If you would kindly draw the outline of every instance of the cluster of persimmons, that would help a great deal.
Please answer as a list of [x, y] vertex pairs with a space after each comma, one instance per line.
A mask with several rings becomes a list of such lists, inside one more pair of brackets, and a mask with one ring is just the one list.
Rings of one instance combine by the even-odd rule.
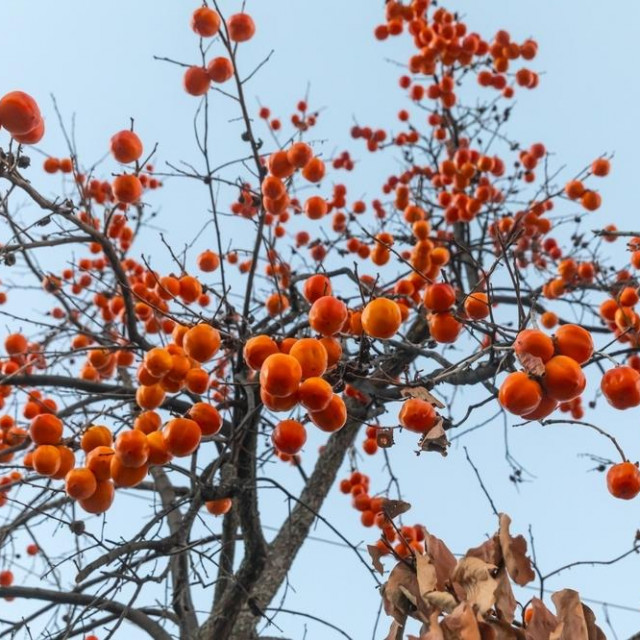
[[[346, 150], [330, 161], [300, 138], [318, 119], [303, 100], [290, 120], [296, 134], [274, 152], [259, 155], [263, 174], [237, 183], [231, 214], [248, 219], [267, 245], [262, 273], [271, 289], [264, 299], [260, 330], [248, 329], [238, 312], [203, 319], [200, 313], [220, 291], [204, 282], [204, 274], [219, 273], [223, 263], [252, 276], [262, 265], [257, 252], [206, 249], [197, 256], [196, 273], [158, 273], [130, 254], [139, 227], [132, 222], [148, 191], [163, 186], [144, 154], [142, 141], [131, 128], [112, 136], [109, 148], [115, 161], [128, 167], [110, 180], [86, 179], [73, 158], [46, 158], [44, 172], [72, 174], [81, 196], [75, 218], [80, 229], [98, 230], [107, 244], [96, 239], [87, 243], [87, 254], [58, 274], [46, 274], [41, 286], [56, 299], [50, 315], [61, 323], [78, 321], [79, 313], [66, 299], [87, 300], [115, 347], [102, 345], [82, 330], [71, 338], [70, 350], [81, 360], [77, 379], [98, 385], [124, 371], [137, 382], [131, 423], [118, 431], [100, 423], [71, 428], [60, 416], [57, 401], [35, 387], [19, 396], [10, 379], [50, 368], [45, 347], [17, 332], [6, 336], [0, 404], [20, 402], [21, 416], [1, 415], [0, 463], [9, 463], [23, 450], [22, 471], [64, 483], [65, 493], [89, 513], [102, 513], [111, 507], [116, 487], [136, 487], [152, 469], [192, 455], [203, 442], [224, 437], [225, 413], [234, 402], [230, 371], [241, 357], [246, 384], [258, 388], [262, 407], [278, 417], [269, 437], [279, 458], [296, 460], [306, 443], [309, 423], [326, 433], [338, 432], [350, 419], [347, 399], [367, 405], [373, 398], [340, 378], [345, 360], [357, 358], [354, 345], [372, 344], [384, 350], [405, 339], [408, 324], [424, 319], [432, 345], [470, 346], [469, 336], [481, 335], [476, 347], [481, 356], [499, 348], [513, 353], [523, 368], [509, 373], [500, 385], [497, 400], [505, 410], [525, 420], [544, 420], [558, 408], [581, 420], [586, 379], [583, 369], [598, 354], [590, 330], [563, 321], [550, 309], [510, 332], [494, 319], [493, 268], [481, 268], [471, 260], [471, 234], [478, 226], [486, 231], [486, 249], [498, 263], [512, 253], [517, 269], [533, 268], [542, 281], [539, 293], [545, 303], [565, 299], [603, 275], [597, 261], [566, 255], [555, 237], [551, 211], [563, 199], [586, 215], [602, 206], [599, 192], [586, 186], [587, 179], [609, 175], [610, 160], [598, 157], [580, 179], [572, 179], [556, 195], [538, 195], [512, 212], [509, 184], [525, 187], [541, 178], [536, 172], [548, 155], [542, 143], [517, 148], [516, 171], [510, 174], [510, 159], [494, 153], [453, 125], [459, 87], [467, 73], [508, 101], [518, 88], [535, 89], [539, 76], [527, 67], [513, 68], [536, 57], [537, 45], [532, 39], [518, 45], [505, 30], [488, 40], [469, 32], [459, 17], [424, 0], [386, 2], [386, 21], [374, 30], [378, 41], [407, 32], [416, 47], [399, 82], [412, 104], [426, 109], [426, 132], [407, 108], [398, 112], [401, 132], [356, 125], [350, 133], [373, 153], [390, 146], [418, 151], [421, 145], [439, 149], [432, 162], [413, 161], [384, 182], [379, 199], [351, 199], [346, 185], [336, 181], [327, 192], [326, 170], [353, 170], [355, 162]], [[186, 92], [197, 97], [236, 76], [232, 50], [253, 37], [257, 28], [245, 11], [223, 20], [215, 10], [201, 6], [192, 14], [191, 27], [200, 38], [220, 37], [228, 55], [214, 57], [205, 65], [187, 66], [183, 81]], [[603, 325], [614, 339], [634, 350], [639, 344], [638, 288], [632, 269], [640, 268], [640, 237], [630, 241], [631, 264], [603, 287], [606, 297], [599, 310]], [[396, 528], [384, 513], [385, 498], [369, 496], [369, 477], [356, 470], [339, 485], [351, 497], [364, 525], [381, 528], [380, 551], [402, 557], [423, 549], [420, 526]], [[38, 143], [45, 132], [37, 102], [16, 90], [0, 98], [0, 126], [20, 145]], [[601, 378], [601, 393], [612, 407], [622, 410], [640, 406], [640, 356], [631, 354], [626, 364], [610, 367]], [[393, 416], [393, 425], [424, 436], [443, 420], [431, 400], [409, 396]], [[338, 276], [328, 276], [335, 256], [353, 255], [375, 271], [395, 266], [393, 278], [358, 274], [358, 296], [335, 291]], [[609, 468], [608, 488], [615, 497], [629, 499], [640, 493], [640, 470], [628, 459]], [[295, 247], [318, 272], [297, 278], [300, 267], [287, 261], [285, 249]], [[15, 470], [1, 479], [0, 506], [7, 502], [9, 489], [23, 480], [23, 472]], [[363, 450], [370, 455], [379, 450], [378, 425], [368, 425]], [[206, 502], [209, 512], [220, 516], [233, 507], [231, 498]], [[257, 113], [274, 133], [284, 125], [264, 106]], [[166, 419], [172, 397], [185, 397], [190, 408]], [[280, 330], [293, 318], [304, 321], [299, 331]], [[370, 233], [361, 221], [368, 211], [377, 225]], [[115, 272], [116, 285], [101, 290], [107, 272]], [[298, 195], [299, 185], [316, 188], [306, 198]], [[371, 374], [376, 364], [364, 356], [360, 363]], [[143, 346], [131, 336], [131, 323], [144, 339]], [[460, 274], [466, 269], [475, 274], [465, 280]], [[405, 384], [398, 376], [389, 383]]]

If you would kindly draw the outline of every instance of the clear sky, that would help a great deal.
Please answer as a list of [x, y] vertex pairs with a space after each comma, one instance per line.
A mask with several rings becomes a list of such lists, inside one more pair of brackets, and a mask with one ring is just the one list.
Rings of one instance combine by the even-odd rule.
[[[197, 40], [188, 27], [189, 15], [197, 3], [150, 0], [111, 0], [102, 3], [73, 0], [3, 0], [0, 17], [3, 51], [0, 93], [20, 88], [34, 95], [42, 105], [49, 129], [41, 149], [56, 156], [65, 152], [48, 95], [54, 94], [67, 121], [74, 114], [81, 158], [87, 165], [104, 155], [111, 134], [127, 125], [132, 116], [143, 141], [160, 143], [157, 165], [196, 158], [192, 120], [198, 101], [182, 92], [180, 68], [153, 60], [153, 54], [196, 63]], [[466, 15], [469, 28], [488, 35], [505, 26], [518, 41], [533, 35], [541, 45], [534, 68], [544, 71], [538, 91], [520, 92], [509, 132], [524, 142], [544, 141], [559, 166], [570, 166], [568, 176], [605, 152], [614, 152], [613, 172], [602, 189], [604, 205], [593, 217], [594, 229], [613, 221], [621, 228], [639, 227], [636, 201], [639, 82], [635, 56], [640, 3], [624, 2], [624, 15], [596, 0], [538, 0], [534, 2], [453, 0], [446, 5]], [[249, 88], [250, 104], [264, 103], [285, 119], [310, 85], [310, 105], [325, 108], [315, 136], [331, 150], [352, 147], [347, 134], [355, 116], [361, 124], [386, 125], [405, 104], [397, 87], [398, 68], [385, 59], [404, 60], [407, 49], [398, 40], [376, 43], [371, 35], [383, 12], [383, 0], [249, 0], [247, 6], [257, 22], [258, 34], [240, 55], [249, 70], [273, 49], [275, 53]], [[514, 517], [513, 531], [525, 533], [531, 524], [539, 563], [545, 572], [573, 560], [607, 560], [630, 548], [640, 521], [639, 501], [619, 502], [608, 496], [602, 474], [588, 472], [594, 464], [578, 455], [585, 452], [612, 457], [607, 441], [573, 427], [509, 429], [510, 452], [535, 478], [517, 487], [508, 481], [510, 468], [505, 459], [505, 432], [501, 418], [463, 439], [499, 508]], [[459, 446], [453, 446], [448, 458], [413, 455], [414, 440], [403, 433], [391, 456], [406, 498], [414, 505], [412, 517], [446, 540], [456, 553], [475, 545], [497, 525]], [[379, 601], [369, 574], [354, 560], [352, 550], [310, 539], [292, 572], [287, 607], [321, 616], [344, 629], [355, 639], [371, 637]], [[608, 608], [611, 622], [621, 640], [640, 630], [639, 560], [634, 556], [614, 566], [572, 569], [549, 582], [549, 588], [574, 587], [586, 598], [632, 607], [636, 611]], [[185, 181], [169, 180], [152, 203], [160, 209], [157, 223], [177, 245], [193, 237], [206, 199]], [[618, 414], [601, 406], [588, 417], [613, 432], [634, 458], [640, 457], [637, 410]], [[372, 539], [344, 497], [335, 490], [324, 512], [353, 543]], [[222, 100], [215, 132], [215, 157], [229, 159], [238, 147], [239, 125], [229, 121]], [[379, 179], [397, 167], [392, 156], [370, 162], [371, 169], [354, 177], [354, 183], [366, 198], [376, 197]], [[307, 624], [309, 639], [340, 637], [301, 618], [283, 615], [276, 620], [287, 638], [301, 639]], [[265, 499], [264, 521], [276, 525], [281, 506], [274, 497]], [[362, 464], [371, 476], [383, 470], [380, 456]], [[57, 189], [57, 178], [39, 177], [35, 183], [46, 191]], [[333, 542], [336, 536], [319, 524], [315, 536]], [[150, 237], [142, 247], [147, 253], [157, 246], [157, 237]], [[239, 6], [235, 0], [222, 0], [227, 13]], [[604, 626], [604, 609], [595, 603], [596, 614]], [[586, 400], [595, 394], [596, 383], [592, 378]], [[159, 265], [167, 258], [152, 254]], [[354, 156], [366, 156], [360, 147]]]

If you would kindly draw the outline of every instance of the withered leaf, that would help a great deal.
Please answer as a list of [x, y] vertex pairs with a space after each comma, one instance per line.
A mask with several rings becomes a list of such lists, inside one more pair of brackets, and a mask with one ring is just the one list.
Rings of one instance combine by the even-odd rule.
[[559, 625], [550, 633], [549, 640], [589, 640], [589, 635], [582, 605], [580, 601], [579, 595], [576, 591], [569, 589], [565, 589], [551, 595], [556, 608]]
[[555, 615], [548, 610], [542, 601], [534, 597], [529, 605], [532, 609], [532, 615], [528, 624], [525, 630], [525, 636], [526, 640], [548, 640], [551, 632], [557, 627], [558, 621]]
[[512, 520], [505, 514], [500, 514], [499, 519], [499, 538], [502, 551], [508, 573], [514, 582], [520, 586], [524, 586], [535, 579], [535, 574], [533, 570], [530, 558], [526, 555], [527, 545], [525, 538], [521, 535], [514, 537], [510, 536], [509, 527]]
[[431, 394], [429, 390], [424, 387], [405, 387], [400, 392], [403, 397], [413, 397], [421, 399], [426, 401], [441, 409], [445, 407], [444, 403]]
[[419, 439], [418, 445], [421, 451], [436, 451], [445, 457], [447, 454], [447, 448], [450, 444], [443, 426], [443, 419], [440, 417], [435, 425]]
[[515, 628], [505, 622], [494, 620], [484, 621], [479, 622], [479, 626], [481, 634], [482, 640], [524, 640], [525, 637], [524, 632], [517, 628]]
[[407, 502], [400, 500], [385, 500], [382, 508], [384, 513], [389, 519], [393, 519], [402, 514], [406, 512], [411, 509], [411, 504]]
[[545, 366], [543, 360], [540, 358], [527, 353], [518, 354], [518, 358], [526, 372], [535, 376], [543, 376], [545, 372]]
[[501, 567], [496, 576], [497, 586], [495, 592], [495, 606], [500, 618], [511, 624], [515, 617], [515, 613], [517, 606], [517, 602], [514, 595], [508, 575], [504, 567]]
[[376, 431], [376, 441], [379, 447], [383, 448], [387, 448], [392, 447], [394, 443], [394, 439], [393, 430], [388, 428], [381, 428]]
[[[415, 598], [419, 596], [419, 591], [415, 572], [409, 567], [403, 563], [398, 563], [392, 570], [387, 581], [382, 588], [383, 603], [385, 612], [401, 625], [405, 624], [407, 616], [411, 614], [415, 609]], [[413, 602], [406, 597], [406, 591], [414, 595]]]
[[384, 574], [384, 568], [380, 560], [383, 554], [379, 547], [375, 545], [367, 545], [367, 550], [371, 558], [373, 566], [376, 571], [382, 575]]
[[457, 564], [456, 559], [444, 542], [424, 529], [425, 537], [425, 547], [427, 555], [429, 556], [436, 570], [437, 582], [437, 590], [444, 590]]
[[595, 615], [591, 609], [583, 603], [582, 605], [584, 617], [586, 622], [589, 640], [606, 640], [606, 637], [603, 631], [596, 625], [595, 620]]
[[481, 640], [481, 636], [476, 617], [471, 606], [467, 603], [462, 603], [448, 616], [442, 622], [440, 626], [444, 631], [444, 637], [453, 640]]
[[468, 557], [477, 557], [489, 564], [493, 564], [497, 566], [502, 562], [502, 553], [499, 541], [496, 534], [479, 546], [469, 549], [465, 555]]
[[386, 640], [402, 640], [402, 637], [404, 629], [404, 624], [400, 624], [394, 620], [393, 620], [388, 634]]
[[423, 599], [433, 608], [445, 613], [449, 613], [454, 610], [459, 603], [451, 593], [447, 591], [433, 591], [423, 596]]
[[461, 586], [465, 594], [465, 601], [475, 607], [480, 615], [484, 615], [488, 610], [492, 608], [495, 602], [495, 592], [498, 585], [497, 581], [492, 577], [491, 572], [497, 567], [488, 564], [479, 558], [471, 557], [464, 557], [458, 563], [452, 575], [452, 581]]
[[424, 598], [429, 593], [435, 590], [437, 586], [437, 575], [435, 567], [427, 555], [417, 554], [415, 558], [416, 562], [416, 573], [420, 595]]
[[424, 635], [424, 629], [422, 630], [420, 640], [445, 640], [445, 637], [438, 621], [438, 612], [436, 611], [431, 614], [429, 619], [427, 632]]

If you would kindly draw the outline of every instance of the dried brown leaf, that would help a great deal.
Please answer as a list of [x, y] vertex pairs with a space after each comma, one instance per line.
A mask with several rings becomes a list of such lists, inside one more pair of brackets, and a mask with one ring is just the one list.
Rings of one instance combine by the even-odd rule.
[[527, 545], [525, 538], [521, 535], [514, 537], [510, 536], [509, 527], [512, 520], [505, 514], [500, 514], [499, 519], [499, 538], [502, 551], [507, 570], [512, 580], [520, 586], [524, 586], [535, 579], [535, 574], [533, 570], [530, 558], [526, 555]]
[[443, 426], [443, 419], [440, 417], [434, 426], [420, 438], [418, 445], [421, 451], [435, 451], [439, 453], [443, 456], [447, 456], [447, 448], [450, 444]]
[[524, 640], [524, 633], [520, 629], [515, 628], [503, 621], [491, 620], [489, 621], [483, 621], [479, 622], [479, 626], [481, 634], [482, 640]]
[[407, 502], [400, 500], [385, 500], [382, 509], [385, 515], [391, 520], [402, 514], [406, 512], [411, 509], [411, 504]]
[[446, 640], [481, 640], [481, 636], [476, 617], [471, 606], [467, 603], [462, 603], [448, 616], [444, 619], [440, 625], [444, 632], [444, 636]]
[[595, 615], [591, 609], [583, 603], [582, 605], [584, 617], [586, 622], [589, 640], [606, 640], [606, 637], [603, 631], [596, 625], [595, 620]]
[[500, 565], [502, 561], [502, 553], [499, 540], [497, 534], [487, 540], [482, 544], [477, 547], [469, 549], [465, 555], [468, 557], [477, 557], [489, 564]]
[[444, 542], [424, 529], [425, 537], [425, 547], [427, 555], [429, 556], [436, 570], [437, 582], [437, 586], [438, 590], [445, 590], [446, 585], [450, 580], [452, 574], [457, 564], [456, 559]]
[[418, 585], [420, 594], [423, 598], [429, 593], [434, 591], [437, 586], [437, 574], [436, 569], [428, 555], [416, 554], [415, 560], [416, 562], [416, 572]]
[[419, 640], [445, 640], [443, 632], [438, 620], [439, 616], [437, 611], [434, 611], [430, 616], [428, 623], [428, 628], [425, 633], [424, 625], [422, 630], [421, 635]]
[[543, 360], [540, 358], [527, 353], [518, 354], [518, 358], [526, 372], [535, 376], [543, 376], [545, 372], [545, 366]]
[[495, 592], [495, 606], [500, 618], [511, 624], [515, 617], [515, 613], [517, 606], [517, 602], [514, 595], [509, 578], [505, 568], [501, 567], [496, 576], [497, 586]]
[[385, 640], [402, 640], [403, 633], [404, 629], [404, 624], [400, 624], [394, 620], [393, 620], [388, 634]]
[[394, 442], [394, 434], [393, 429], [385, 428], [379, 428], [376, 433], [376, 441], [379, 447], [384, 448], [388, 448], [393, 446]]
[[542, 601], [534, 597], [529, 605], [532, 609], [532, 615], [528, 624], [525, 630], [525, 636], [526, 640], [548, 640], [551, 632], [558, 626], [558, 621], [555, 615], [548, 610]]
[[552, 599], [556, 607], [557, 615], [559, 622], [558, 626], [550, 633], [549, 640], [590, 640], [587, 626], [581, 601], [577, 592], [570, 589], [565, 589], [552, 595]]
[[485, 562], [479, 558], [471, 557], [464, 557], [458, 563], [452, 577], [452, 581], [461, 586], [464, 591], [466, 602], [474, 606], [480, 615], [484, 615], [488, 610], [492, 608], [495, 602], [495, 594], [498, 584], [491, 574], [496, 567]]
[[367, 545], [367, 550], [371, 558], [373, 567], [376, 571], [382, 575], [384, 574], [384, 568], [380, 560], [383, 554], [379, 547], [375, 545]]
[[432, 608], [445, 613], [449, 613], [455, 609], [459, 604], [455, 597], [449, 591], [433, 591], [423, 596], [423, 598]]
[[[383, 603], [385, 612], [401, 625], [405, 624], [407, 616], [414, 612], [416, 599], [419, 595], [417, 579], [415, 572], [404, 563], [398, 563], [392, 570], [387, 581], [382, 588]], [[412, 600], [408, 599], [406, 593], [413, 594]]]
[[424, 387], [406, 387], [401, 390], [401, 396], [406, 397], [413, 397], [421, 399], [426, 401], [432, 404], [436, 407], [441, 409], [445, 407], [444, 403], [431, 394], [429, 390]]

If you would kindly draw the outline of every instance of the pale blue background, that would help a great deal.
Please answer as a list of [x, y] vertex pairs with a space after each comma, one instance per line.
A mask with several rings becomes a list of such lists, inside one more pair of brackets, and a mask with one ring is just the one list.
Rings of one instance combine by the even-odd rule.
[[[3, 0], [0, 12], [3, 55], [0, 93], [18, 88], [36, 95], [47, 118], [48, 130], [42, 149], [55, 155], [65, 152], [47, 94], [55, 93], [65, 118], [77, 113], [77, 136], [82, 159], [87, 165], [105, 154], [109, 136], [135, 118], [140, 135], [149, 146], [158, 140], [161, 161], [195, 158], [191, 119], [198, 101], [181, 91], [181, 70], [152, 59], [153, 54], [197, 62], [197, 40], [188, 28], [189, 15], [196, 3], [142, 0], [79, 1]], [[546, 71], [536, 92], [520, 92], [510, 132], [527, 143], [543, 140], [561, 164], [577, 170], [603, 152], [615, 151], [612, 174], [602, 189], [605, 204], [593, 217], [593, 228], [615, 221], [620, 229], [637, 226], [637, 108], [638, 100], [637, 44], [640, 4], [628, 2], [601, 3], [594, 0], [541, 0], [526, 3], [513, 0], [457, 1], [454, 5], [468, 17], [469, 28], [487, 35], [504, 26], [520, 41], [533, 35], [541, 44], [534, 68]], [[386, 125], [405, 103], [396, 85], [397, 68], [384, 62], [386, 57], [403, 61], [407, 48], [398, 39], [376, 44], [370, 35], [382, 12], [382, 0], [265, 0], [248, 3], [259, 33], [240, 55], [248, 70], [274, 47], [273, 59], [247, 90], [252, 106], [259, 99], [285, 119], [310, 82], [312, 106], [326, 106], [315, 137], [327, 139], [326, 152], [350, 147], [355, 158], [367, 158], [361, 147], [349, 143], [347, 132], [354, 114], [362, 124]], [[503, 458], [503, 426], [499, 420], [465, 440], [499, 508], [513, 515], [513, 530], [525, 533], [529, 523], [533, 526], [539, 563], [544, 571], [576, 559], [606, 560], [629, 548], [640, 521], [640, 502], [617, 502], [607, 494], [602, 475], [588, 472], [593, 465], [577, 454], [587, 451], [609, 457], [614, 455], [605, 439], [569, 428], [514, 430], [510, 435], [513, 455], [538, 478], [517, 488], [508, 482], [509, 468]], [[446, 540], [454, 551], [463, 552], [495, 529], [495, 521], [460, 448], [454, 447], [446, 461], [434, 456], [414, 457], [414, 440], [403, 434], [391, 455], [403, 481], [405, 495], [414, 505], [414, 517]], [[309, 540], [295, 565], [287, 607], [323, 616], [357, 639], [371, 637], [378, 601], [368, 574], [353, 558], [349, 549]], [[640, 630], [638, 559], [633, 557], [613, 567], [575, 569], [550, 582], [549, 587], [577, 587], [585, 597], [635, 608], [632, 612], [611, 608], [609, 614], [620, 639]], [[179, 243], [191, 238], [195, 229], [206, 202], [203, 190], [175, 179], [149, 201], [161, 209], [158, 223]], [[602, 407], [587, 416], [616, 434], [632, 459], [640, 457], [637, 410], [619, 414]], [[355, 512], [346, 507], [347, 499], [335, 491], [323, 511], [352, 542], [372, 539], [360, 526]], [[379, 179], [397, 166], [390, 156], [370, 160], [367, 171], [353, 176], [354, 196], [376, 197]], [[222, 121], [214, 139], [219, 158], [233, 157], [240, 129]], [[276, 620], [288, 638], [303, 638], [304, 620], [283, 615]], [[265, 523], [277, 525], [279, 505], [272, 498], [263, 510]], [[332, 639], [338, 635], [309, 621], [308, 638]], [[33, 171], [34, 181], [52, 192], [60, 182]], [[382, 466], [381, 457], [367, 460], [362, 468], [374, 475]], [[315, 535], [334, 541], [335, 537], [320, 524]], [[159, 245], [151, 235], [142, 247], [147, 253]], [[237, 2], [222, 2], [226, 11], [237, 8]], [[604, 623], [602, 607], [594, 605], [598, 618]], [[593, 379], [585, 398], [594, 396]], [[154, 253], [157, 265], [166, 259]]]

